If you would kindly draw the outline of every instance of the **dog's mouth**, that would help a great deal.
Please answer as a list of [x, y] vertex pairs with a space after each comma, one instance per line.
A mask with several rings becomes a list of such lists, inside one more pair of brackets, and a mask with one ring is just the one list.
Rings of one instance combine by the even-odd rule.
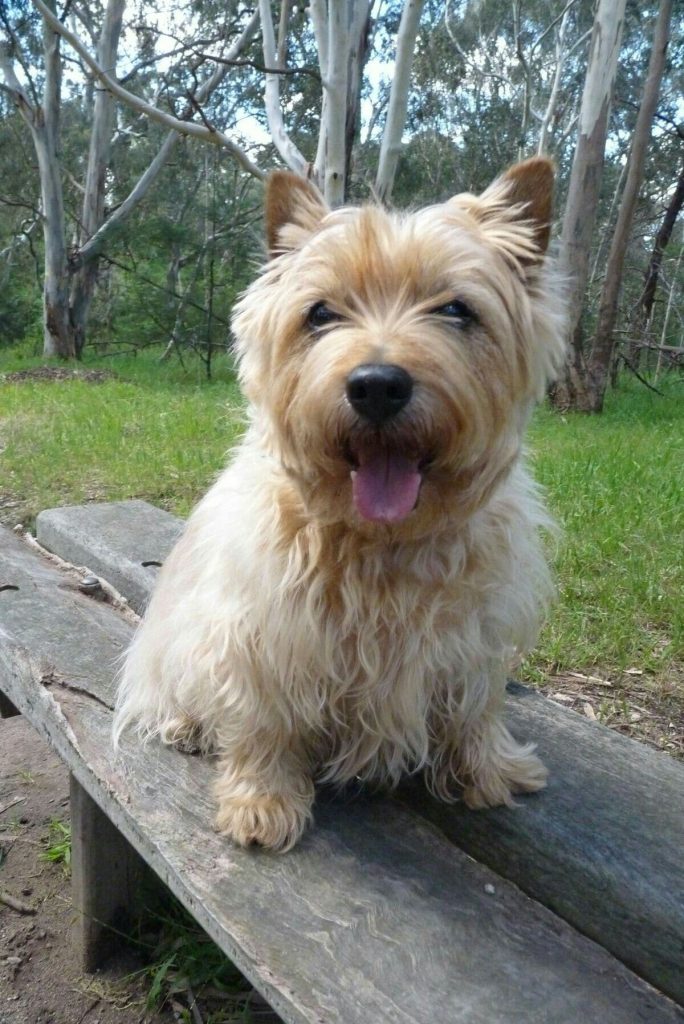
[[425, 472], [430, 462], [429, 457], [420, 457], [384, 443], [355, 445], [347, 443], [344, 450], [345, 459], [351, 467], [352, 493], [355, 510], [364, 520], [382, 523], [400, 523], [412, 513], [417, 504]]

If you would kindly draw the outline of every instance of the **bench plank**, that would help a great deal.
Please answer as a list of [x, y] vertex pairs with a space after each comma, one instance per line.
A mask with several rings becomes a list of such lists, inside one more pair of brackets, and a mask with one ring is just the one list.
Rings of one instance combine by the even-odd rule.
[[141, 614], [145, 607], [156, 578], [158, 567], [171, 549], [183, 527], [182, 520], [143, 501], [130, 500], [119, 502], [94, 504], [86, 506], [69, 506], [40, 512], [37, 518], [37, 539], [46, 548], [75, 565], [84, 565], [105, 579], [124, 595], [133, 609]]
[[[432, 823], [461, 848], [508, 879], [614, 953], [638, 973], [678, 1000], [684, 1003], [684, 870], [684, 766], [670, 757], [588, 721], [525, 688], [512, 685], [508, 709], [511, 728], [520, 739], [534, 739], [551, 773], [548, 789], [532, 798], [521, 799], [519, 808], [472, 812], [460, 804], [449, 808], [431, 799], [418, 779], [402, 787], [400, 799]], [[104, 569], [116, 572], [117, 586], [126, 597], [132, 592], [128, 573], [129, 551], [141, 552], [143, 543], [163, 561], [177, 534], [169, 525], [169, 515], [139, 501], [108, 506], [107, 534], [96, 546]], [[38, 517], [38, 539], [64, 558], [73, 531], [90, 544], [103, 523], [102, 505], [47, 510]]]
[[[154, 744], [144, 748], [128, 737], [118, 755], [110, 747], [111, 664], [129, 627], [113, 610], [63, 585], [63, 576], [5, 531], [0, 531], [0, 560], [20, 590], [0, 592], [0, 688], [49, 739], [83, 788], [288, 1024], [379, 1022], [427, 1024], [439, 1019], [487, 1024], [517, 1020], [575, 1024], [583, 1020], [665, 1022], [684, 1020], [682, 1011], [631, 973], [605, 951], [457, 849], [432, 825], [391, 799], [318, 800], [316, 825], [292, 853], [282, 856], [237, 848], [211, 830], [210, 763]], [[20, 594], [34, 591], [31, 608], [20, 602]], [[70, 647], [60, 639], [65, 629], [71, 633]]]

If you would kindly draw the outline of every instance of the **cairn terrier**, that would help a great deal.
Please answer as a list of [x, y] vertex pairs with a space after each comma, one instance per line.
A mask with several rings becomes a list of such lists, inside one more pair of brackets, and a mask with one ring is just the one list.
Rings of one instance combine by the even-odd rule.
[[543, 788], [546, 773], [531, 744], [519, 745], [502, 721], [507, 668], [532, 646], [551, 586], [538, 532], [549, 521], [523, 459], [523, 436], [530, 412], [558, 370], [563, 357], [561, 309], [544, 264], [550, 229], [553, 169], [548, 159], [534, 158], [509, 169], [479, 197], [467, 193], [415, 213], [391, 212], [374, 205], [330, 210], [314, 186], [286, 171], [273, 172], [267, 183], [265, 215], [269, 260], [237, 305], [233, 322], [241, 385], [248, 402], [249, 426], [228, 467], [198, 505], [166, 563], [123, 670], [114, 736], [133, 723], [141, 735], [181, 746], [190, 741], [218, 756], [216, 827], [237, 842], [287, 850], [297, 841], [312, 815], [315, 782], [359, 779], [394, 786], [405, 773], [423, 772], [429, 789], [444, 801], [461, 797], [472, 809], [512, 803], [512, 794]]

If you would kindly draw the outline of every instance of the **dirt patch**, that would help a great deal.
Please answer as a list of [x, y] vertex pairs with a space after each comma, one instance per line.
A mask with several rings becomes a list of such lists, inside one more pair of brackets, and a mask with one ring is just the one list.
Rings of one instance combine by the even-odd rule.
[[576, 672], [568, 672], [550, 676], [543, 686], [543, 693], [555, 702], [634, 739], [648, 744], [677, 758], [684, 759], [684, 718], [682, 714], [682, 701], [683, 681], [674, 674], [671, 679], [662, 681], [654, 688], [646, 674], [637, 668], [612, 678]]
[[44, 860], [51, 822], [69, 823], [67, 772], [42, 739], [21, 716], [0, 721], [0, 890], [35, 912], [29, 916], [0, 902], [0, 1024], [170, 1024], [174, 1019], [174, 1012], [153, 1013], [145, 1010], [146, 993], [140, 979], [131, 976], [142, 967], [136, 956], [123, 945], [105, 969], [89, 976], [80, 973], [70, 932], [73, 924], [70, 881], [62, 865]]
[[63, 367], [43, 366], [17, 371], [0, 375], [0, 381], [4, 383], [13, 383], [25, 381], [62, 381], [81, 380], [90, 383], [100, 383], [117, 377], [113, 371], [98, 369], [87, 369], [75, 367]]

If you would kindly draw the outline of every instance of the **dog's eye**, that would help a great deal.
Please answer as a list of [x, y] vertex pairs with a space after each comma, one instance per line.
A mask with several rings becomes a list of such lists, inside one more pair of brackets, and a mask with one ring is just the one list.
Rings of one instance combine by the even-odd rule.
[[476, 320], [476, 315], [465, 302], [455, 299], [433, 310], [433, 314], [455, 321], [462, 325], [470, 324]]
[[322, 301], [315, 304], [308, 313], [307, 320], [308, 326], [315, 329], [324, 327], [339, 321], [343, 318]]

